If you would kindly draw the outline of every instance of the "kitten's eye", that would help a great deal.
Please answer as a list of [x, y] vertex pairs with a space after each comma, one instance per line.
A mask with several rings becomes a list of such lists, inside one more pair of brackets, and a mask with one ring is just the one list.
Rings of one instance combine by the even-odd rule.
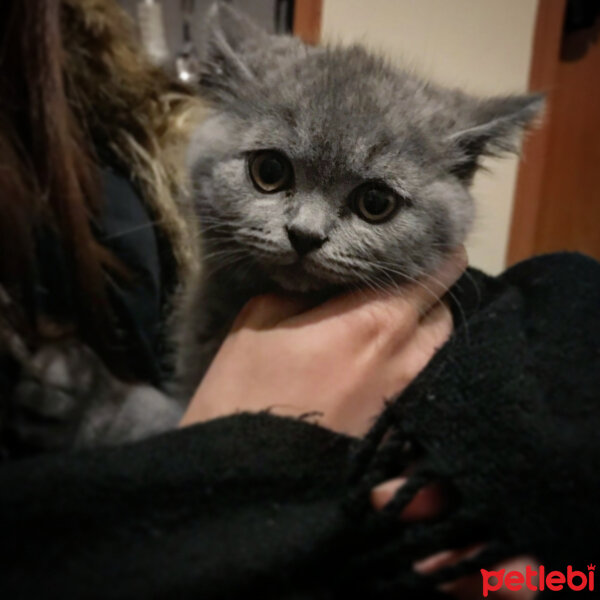
[[361, 218], [371, 223], [377, 223], [385, 221], [392, 216], [399, 204], [399, 198], [396, 193], [384, 186], [379, 184], [368, 183], [361, 186], [354, 191], [351, 198], [351, 204], [354, 211]]
[[293, 182], [293, 170], [288, 158], [279, 152], [271, 150], [257, 152], [250, 156], [249, 163], [249, 172], [252, 180], [256, 188], [263, 193], [273, 193], [290, 188]]

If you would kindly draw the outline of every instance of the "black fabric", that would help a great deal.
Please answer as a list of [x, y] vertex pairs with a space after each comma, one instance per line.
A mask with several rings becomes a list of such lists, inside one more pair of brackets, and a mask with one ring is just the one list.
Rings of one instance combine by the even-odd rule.
[[[101, 172], [103, 203], [101, 217], [93, 223], [94, 232], [99, 242], [113, 253], [127, 271], [127, 277], [111, 277], [106, 284], [115, 319], [115, 354], [122, 356], [127, 365], [123, 370], [132, 378], [159, 386], [165, 378], [167, 366], [164, 357], [164, 314], [167, 300], [174, 287], [173, 275], [175, 271], [170, 251], [161, 245], [153, 217], [142, 201], [140, 195], [133, 184], [124, 174], [112, 167], [104, 167]], [[54, 320], [68, 323], [73, 313], [74, 298], [71, 271], [56, 233], [50, 228], [43, 228], [37, 234], [37, 254], [36, 293], [38, 313], [48, 315]]]
[[113, 169], [106, 168], [102, 172], [104, 204], [101, 218], [97, 226], [97, 236], [100, 242], [116, 256], [127, 267], [129, 277], [110, 281], [109, 289], [111, 305], [115, 313], [120, 331], [119, 342], [121, 355], [128, 357], [129, 369], [138, 379], [159, 386], [164, 377], [161, 355], [163, 349], [164, 323], [164, 306], [166, 299], [164, 275], [154, 221], [133, 185], [124, 175]]
[[318, 546], [340, 529], [343, 518], [338, 504], [344, 493], [345, 458], [349, 440], [304, 423], [262, 415], [230, 417], [132, 446], [71, 455], [51, 456], [14, 463], [3, 469], [1, 499], [0, 597], [13, 598], [181, 598], [234, 597], [242, 591], [276, 589], [294, 579], [302, 589], [315, 586], [301, 571], [319, 560]]
[[523, 262], [494, 280], [476, 272], [464, 277], [454, 289], [453, 311], [457, 332], [404, 394], [389, 406], [360, 452], [357, 470], [369, 473], [361, 483], [365, 491], [375, 482], [397, 474], [407, 444], [412, 447], [410, 460], [418, 465], [408, 486], [398, 494], [386, 513], [397, 514], [419, 487], [435, 481], [443, 483], [453, 501], [446, 516], [434, 524], [407, 526], [401, 536], [404, 550], [423, 557], [437, 549], [487, 542], [486, 550], [474, 559], [439, 573], [436, 579], [443, 580], [490, 565], [503, 558], [525, 554], [536, 556], [547, 568], [565, 571], [569, 563], [587, 574], [587, 564], [596, 564], [600, 553], [600, 305], [600, 264], [579, 254], [555, 254]]
[[[461, 564], [453, 574], [492, 565], [495, 560], [520, 553], [534, 554], [549, 568], [586, 570], [599, 557], [600, 453], [600, 264], [581, 256], [564, 254], [530, 259], [494, 279], [472, 270], [453, 290], [456, 333], [409, 388], [388, 407], [365, 440], [349, 439], [308, 423], [266, 415], [237, 415], [128, 446], [15, 461], [0, 468], [0, 597], [13, 598], [305, 598], [394, 598], [431, 597], [437, 579], [415, 576], [410, 563], [437, 550], [483, 541], [489, 546], [482, 559]], [[442, 481], [451, 504], [441, 517], [427, 522], [405, 525], [397, 518], [400, 508], [417, 488], [431, 481]], [[381, 515], [368, 507], [370, 486], [397, 475], [416, 461], [416, 467], [407, 486]]]

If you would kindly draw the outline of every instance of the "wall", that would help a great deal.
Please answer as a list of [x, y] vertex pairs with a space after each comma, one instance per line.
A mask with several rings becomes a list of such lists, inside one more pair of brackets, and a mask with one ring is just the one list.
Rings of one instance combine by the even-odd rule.
[[[370, 47], [384, 52], [400, 64], [413, 66], [421, 73], [439, 82], [481, 94], [519, 92], [527, 89], [536, 12], [538, 0], [323, 0], [322, 37], [324, 41], [361, 41]], [[504, 265], [518, 162], [517, 158], [510, 157], [500, 160], [489, 160], [484, 164], [491, 172], [480, 172], [475, 179], [473, 191], [478, 203], [478, 215], [474, 230], [467, 243], [471, 264], [493, 273], [501, 271]]]

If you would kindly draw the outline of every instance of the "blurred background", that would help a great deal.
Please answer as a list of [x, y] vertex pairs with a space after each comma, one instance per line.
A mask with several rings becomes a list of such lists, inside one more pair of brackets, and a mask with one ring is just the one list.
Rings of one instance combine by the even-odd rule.
[[[477, 222], [468, 243], [471, 264], [494, 274], [530, 255], [559, 250], [577, 250], [600, 258], [600, 0], [237, 0], [231, 1], [269, 31], [296, 34], [309, 43], [359, 41], [433, 80], [477, 94], [488, 95], [534, 90], [548, 93], [548, 108], [542, 125], [526, 137], [521, 158], [488, 159], [475, 180], [473, 192], [478, 206]], [[147, 51], [155, 61], [176, 72], [183, 81], [193, 80], [203, 29], [203, 17], [212, 0], [119, 0], [135, 20]]]

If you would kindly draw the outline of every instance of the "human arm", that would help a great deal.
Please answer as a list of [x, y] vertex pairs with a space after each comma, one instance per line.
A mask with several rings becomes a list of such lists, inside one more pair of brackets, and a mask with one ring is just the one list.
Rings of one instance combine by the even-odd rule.
[[330, 429], [357, 436], [363, 435], [383, 408], [385, 400], [402, 391], [422, 369], [450, 335], [452, 322], [449, 310], [439, 299], [461, 274], [467, 264], [464, 248], [459, 248], [436, 272], [422, 281], [391, 292], [359, 291], [333, 299], [309, 311], [301, 301], [277, 296], [262, 296], [251, 301], [241, 312], [190, 404], [182, 421], [186, 425], [241, 411], [258, 411], [267, 409], [274, 413], [289, 416], [312, 414], [318, 423]]

